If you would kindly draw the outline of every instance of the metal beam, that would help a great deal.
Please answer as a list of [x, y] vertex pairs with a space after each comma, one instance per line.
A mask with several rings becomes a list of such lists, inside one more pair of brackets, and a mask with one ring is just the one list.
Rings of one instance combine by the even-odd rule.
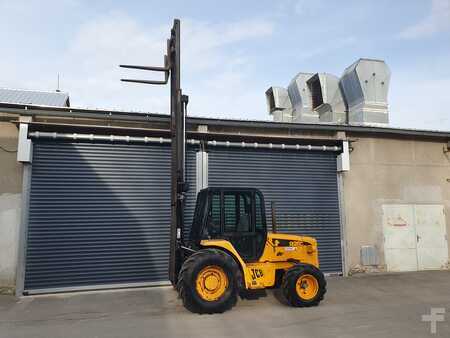
[[[29, 133], [28, 136], [32, 139], [60, 140], [83, 141], [101, 141], [129, 143], [152, 144], [150, 143], [169, 144], [173, 143], [171, 138], [145, 136], [145, 137], [118, 135], [107, 135], [91, 134], [69, 133], [45, 132], [35, 131]], [[315, 151], [338, 152], [342, 150], [342, 146], [293, 144], [277, 143], [240, 142], [218, 141], [212, 140], [205, 143], [212, 148], [216, 146], [223, 147], [255, 149], [293, 150], [310, 151]], [[186, 143], [191, 145], [200, 144], [201, 141], [196, 139], [187, 139]]]
[[[169, 129], [144, 128], [99, 125], [77, 124], [73, 124], [54, 122], [29, 122], [30, 127], [30, 131], [55, 132], [68, 133], [105, 134], [113, 134], [135, 136], [147, 136], [170, 137], [171, 134]], [[265, 135], [263, 132], [251, 134], [245, 133], [208, 132], [192, 131], [186, 131], [186, 137], [201, 140], [209, 140], [239, 142], [278, 143], [294, 144], [329, 145], [340, 144], [342, 140], [334, 138], [290, 136], [285, 136]], [[19, 125], [20, 121], [10, 121]]]
[[171, 115], [172, 154], [171, 173], [171, 221], [170, 244], [169, 278], [173, 285], [177, 283], [178, 273], [182, 265], [181, 253], [178, 249], [179, 244], [183, 242], [184, 214], [183, 209], [184, 205], [185, 169], [185, 118], [182, 106], [182, 94], [180, 86], [180, 21], [175, 18], [171, 33], [171, 37], [168, 41], [168, 56], [171, 69], [170, 75], [171, 101], [170, 105]]
[[342, 148], [339, 146], [334, 146], [320, 145], [322, 146], [314, 145], [295, 144], [273, 143], [244, 142], [215, 141], [208, 141], [207, 144], [209, 146], [214, 146], [233, 147], [237, 148], [258, 149], [267, 149], [290, 150], [298, 150], [319, 151], [323, 151], [340, 152]]
[[163, 85], [167, 84], [167, 81], [161, 80], [147, 80], [129, 79], [121, 79], [122, 82], [130, 82], [135, 83], [148, 84], [159, 85]]
[[18, 232], [18, 252], [16, 272], [16, 296], [18, 297], [22, 296], [24, 291], [25, 271], [27, 247], [28, 232], [29, 222], [29, 203], [30, 197], [31, 181], [32, 165], [29, 163], [24, 163], [23, 166], [22, 180], [21, 213], [21, 218], [19, 227]]
[[133, 65], [128, 65], [122, 64], [118, 66], [122, 68], [134, 69], [151, 71], [155, 71], [166, 72], [170, 71], [170, 68], [166, 66], [164, 67], [147, 66]]

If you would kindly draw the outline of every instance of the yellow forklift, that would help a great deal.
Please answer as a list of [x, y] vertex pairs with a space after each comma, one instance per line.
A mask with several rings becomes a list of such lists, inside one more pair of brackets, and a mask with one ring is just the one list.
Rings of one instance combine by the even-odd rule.
[[180, 243], [180, 248], [183, 252], [183, 263], [178, 275], [177, 289], [186, 308], [195, 313], [211, 313], [224, 312], [236, 304], [238, 294], [243, 298], [251, 298], [260, 294], [260, 290], [281, 287], [284, 295], [289, 304], [296, 307], [308, 307], [318, 305], [323, 298], [326, 291], [326, 282], [323, 274], [319, 269], [317, 245], [315, 238], [268, 232], [266, 224], [264, 196], [257, 188], [218, 187], [204, 189], [198, 193], [194, 217], [189, 238], [185, 246]]
[[221, 313], [231, 308], [236, 304], [238, 296], [242, 298], [256, 298], [264, 293], [266, 288], [281, 288], [289, 305], [297, 307], [317, 306], [323, 298], [326, 291], [326, 281], [319, 267], [317, 243], [315, 239], [310, 237], [276, 233], [276, 211], [272, 207], [272, 232], [267, 231], [264, 196], [258, 189], [238, 187], [209, 187], [198, 192], [194, 216], [188, 239], [184, 239], [184, 208], [187, 185], [185, 181], [185, 122], [188, 97], [182, 94], [180, 86], [180, 21], [175, 18], [170, 37], [167, 41], [167, 53], [164, 58], [164, 67], [124, 65], [120, 67], [127, 68], [163, 72], [166, 79], [157, 81], [147, 80], [121, 79], [122, 81], [161, 85], [168, 83], [170, 77], [171, 95], [171, 149], [172, 153], [171, 174], [171, 224], [169, 277], [172, 284], [177, 289], [185, 307], [194, 313]]

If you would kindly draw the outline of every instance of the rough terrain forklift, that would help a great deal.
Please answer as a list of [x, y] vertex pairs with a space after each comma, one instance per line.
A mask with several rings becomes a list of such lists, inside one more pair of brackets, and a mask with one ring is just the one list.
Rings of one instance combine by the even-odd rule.
[[167, 41], [167, 53], [164, 58], [164, 67], [124, 65], [120, 67], [161, 72], [165, 73], [165, 80], [137, 80], [123, 79], [123, 81], [160, 85], [167, 84], [170, 76], [171, 98], [171, 189], [171, 225], [169, 275], [170, 281], [177, 289], [185, 307], [192, 312], [201, 313], [213, 313], [224, 312], [235, 305], [238, 297], [253, 298], [266, 289], [281, 287], [288, 303], [293, 306], [300, 307], [316, 306], [322, 300], [326, 291], [326, 282], [323, 274], [319, 269], [317, 243], [315, 238], [276, 233], [276, 214], [272, 215], [272, 232], [267, 231], [264, 197], [258, 189], [237, 187], [219, 187], [203, 189], [198, 193], [194, 216], [188, 240], [184, 240], [184, 208], [187, 185], [185, 181], [185, 151], [186, 141], [185, 122], [188, 97], [182, 94], [180, 86], [180, 21], [176, 19], [171, 30], [171, 37]]
[[323, 298], [326, 291], [326, 283], [323, 273], [319, 270], [317, 244], [315, 238], [277, 233], [267, 231], [264, 198], [261, 192], [254, 188], [221, 187], [203, 189], [198, 193], [194, 217], [188, 241], [180, 249], [184, 252], [182, 265], [178, 276], [177, 289], [185, 307], [191, 311], [198, 313], [212, 313], [223, 312], [236, 305], [237, 297], [248, 298], [261, 293], [257, 292], [267, 288], [281, 288], [288, 303], [296, 307], [306, 307], [318, 305]]

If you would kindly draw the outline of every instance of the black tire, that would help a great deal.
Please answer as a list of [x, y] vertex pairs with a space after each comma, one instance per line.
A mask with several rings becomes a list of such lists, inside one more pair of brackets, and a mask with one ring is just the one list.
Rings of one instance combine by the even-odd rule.
[[[221, 313], [230, 309], [236, 304], [239, 286], [239, 281], [240, 271], [238, 266], [234, 259], [227, 253], [218, 249], [203, 249], [189, 256], [183, 264], [178, 277], [177, 289], [186, 309], [194, 313], [205, 314]], [[207, 266], [220, 266], [225, 273], [228, 279], [228, 286], [222, 296], [218, 299], [213, 301], [209, 301], [202, 298], [197, 291], [196, 286], [196, 281], [198, 273]]]
[[[308, 307], [317, 306], [323, 299], [326, 292], [326, 282], [325, 278], [323, 274], [319, 269], [312, 265], [306, 264], [299, 264], [287, 270], [283, 277], [282, 284], [282, 288], [283, 294], [287, 301], [291, 306], [298, 307]], [[313, 298], [309, 299], [305, 299], [300, 296], [297, 291], [296, 287], [298, 279], [305, 275], [309, 275], [313, 276], [316, 280], [318, 284], [318, 289], [316, 294]]]

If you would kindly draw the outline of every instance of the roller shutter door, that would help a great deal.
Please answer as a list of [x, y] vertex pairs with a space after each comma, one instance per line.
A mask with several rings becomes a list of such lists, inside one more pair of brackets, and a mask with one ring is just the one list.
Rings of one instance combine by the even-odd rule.
[[243, 149], [210, 147], [209, 152], [208, 174], [209, 186], [242, 186], [259, 188], [265, 196], [268, 227], [271, 223], [271, 201], [276, 201], [278, 228], [279, 232], [308, 235], [315, 237], [319, 244], [319, 255], [321, 269], [326, 272], [342, 272], [340, 218], [336, 166], [336, 154], [331, 152], [300, 151]]
[[[26, 293], [36, 293], [62, 289], [99, 288], [112, 286], [146, 284], [168, 280], [169, 231], [170, 219], [170, 146], [158, 145], [137, 145], [102, 143], [79, 143], [55, 141], [35, 141], [30, 194], [24, 289]], [[188, 180], [195, 179], [195, 151], [191, 148], [187, 153]], [[187, 207], [186, 218], [192, 218], [191, 201]]]

